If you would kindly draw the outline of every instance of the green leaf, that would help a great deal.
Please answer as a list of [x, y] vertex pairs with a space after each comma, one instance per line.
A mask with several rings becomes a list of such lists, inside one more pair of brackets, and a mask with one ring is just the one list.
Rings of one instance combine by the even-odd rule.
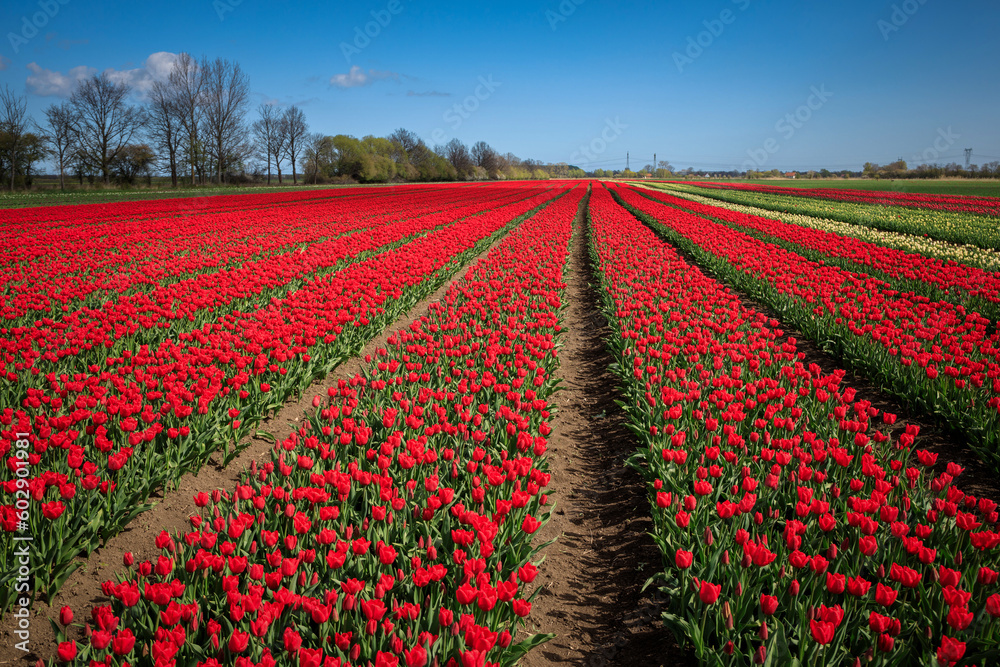
[[555, 634], [549, 633], [544, 634], [534, 634], [518, 644], [510, 646], [503, 660], [502, 664], [506, 667], [512, 667], [531, 650], [547, 642], [555, 637]]
[[[764, 666], [769, 667], [773, 665], [788, 665], [793, 664], [793, 659], [790, 653], [785, 635], [783, 623], [776, 623], [767, 650]], [[798, 660], [794, 659], [794, 664], [798, 666]]]

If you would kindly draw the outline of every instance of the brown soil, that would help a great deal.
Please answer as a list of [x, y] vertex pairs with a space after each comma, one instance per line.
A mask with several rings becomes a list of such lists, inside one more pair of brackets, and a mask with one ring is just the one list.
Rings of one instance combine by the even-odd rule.
[[[55, 657], [56, 639], [48, 619], [58, 620], [60, 607], [67, 605], [73, 610], [77, 625], [90, 618], [90, 608], [109, 603], [101, 591], [101, 582], [116, 579], [116, 574], [124, 569], [123, 555], [132, 551], [137, 562], [155, 558], [161, 553], [154, 545], [155, 537], [163, 530], [173, 533], [186, 530], [189, 526], [188, 519], [196, 510], [193, 500], [194, 493], [218, 489], [231, 489], [254, 460], [263, 461], [268, 459], [272, 444], [261, 438], [246, 438], [240, 443], [245, 449], [224, 469], [213, 459], [197, 473], [184, 476], [177, 489], [151, 499], [159, 502], [153, 509], [140, 515], [121, 533], [109, 540], [105, 546], [94, 551], [89, 558], [79, 558], [84, 565], [73, 573], [50, 603], [37, 599], [33, 607], [30, 629], [30, 653], [25, 654], [15, 648], [15, 621], [10, 613], [0, 623], [0, 664], [17, 664], [32, 665], [40, 658], [47, 661]], [[426, 312], [429, 304], [442, 298], [454, 282], [462, 278], [470, 266], [487, 254], [487, 250], [465, 263], [449, 282], [401, 316], [390, 326], [364, 346], [361, 352], [303, 391], [300, 398], [292, 398], [274, 415], [264, 420], [257, 429], [272, 434], [279, 443], [297, 429], [312, 411], [313, 396], [327, 396], [327, 388], [336, 385], [338, 379], [353, 377], [364, 368], [364, 356], [385, 345], [389, 336]], [[75, 627], [69, 638], [82, 640], [82, 627]]]
[[607, 370], [612, 360], [601, 339], [611, 333], [597, 307], [596, 281], [588, 261], [587, 244], [582, 218], [577, 218], [566, 279], [564, 333], [561, 338], [559, 373], [563, 389], [554, 397], [557, 413], [547, 455], [552, 477], [548, 490], [555, 501], [549, 521], [536, 535], [540, 541], [557, 540], [541, 552], [544, 559], [536, 585], [541, 588], [533, 604], [527, 631], [556, 634], [555, 638], [530, 652], [520, 664], [529, 667], [556, 664], [596, 666], [617, 665], [652, 666], [694, 664], [693, 657], [680, 649], [672, 634], [660, 623], [661, 601], [654, 594], [655, 586], [642, 593], [644, 581], [661, 568], [662, 559], [649, 534], [652, 529], [649, 505], [639, 476], [623, 464], [636, 447], [636, 441], [625, 425], [625, 416], [616, 403], [616, 378]]

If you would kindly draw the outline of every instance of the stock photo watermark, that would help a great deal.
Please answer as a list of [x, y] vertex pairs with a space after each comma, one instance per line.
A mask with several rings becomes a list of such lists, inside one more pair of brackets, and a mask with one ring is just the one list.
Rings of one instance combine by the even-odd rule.
[[401, 0], [390, 0], [382, 10], [372, 10], [370, 14], [373, 20], [366, 23], [362, 26], [355, 26], [352, 42], [341, 41], [339, 47], [346, 60], [350, 64], [354, 56], [358, 55], [373, 42], [392, 21], [393, 17], [402, 13], [404, 9]]
[[598, 157], [605, 153], [611, 144], [615, 143], [629, 126], [622, 122], [617, 116], [613, 119], [606, 119], [605, 124], [598, 136], [591, 140], [588, 144], [582, 145], [570, 157], [572, 163], [582, 165], [589, 165], [596, 161]]
[[586, 0], [562, 0], [555, 10], [549, 9], [545, 11], [545, 16], [550, 26], [553, 31], [557, 30], [559, 24], [567, 21], [576, 11], [578, 7], [586, 2]]
[[888, 41], [893, 33], [898, 32], [921, 7], [926, 4], [928, 0], [904, 0], [904, 2], [897, 4], [891, 6], [892, 11], [888, 19], [879, 19], [876, 24], [883, 37], [884, 41]]
[[[473, 93], [467, 96], [460, 102], [455, 104], [444, 112], [442, 118], [448, 125], [453, 133], [480, 108], [481, 104], [490, 98], [498, 88], [502, 86], [502, 82], [495, 81], [492, 74], [478, 77], [478, 84]], [[431, 132], [431, 139], [436, 144], [443, 144], [448, 142], [449, 136], [445, 129], [440, 127]]]
[[16, 480], [15, 485], [15, 500], [14, 507], [17, 514], [16, 534], [13, 538], [13, 553], [9, 561], [15, 569], [16, 577], [13, 584], [14, 599], [12, 615], [15, 620], [16, 629], [12, 631], [19, 641], [14, 644], [15, 648], [25, 653], [29, 652], [30, 630], [31, 583], [32, 577], [31, 544], [33, 540], [30, 530], [29, 513], [30, 496], [28, 478], [30, 474], [28, 433], [15, 433], [18, 439], [14, 441], [13, 463]]
[[[813, 118], [814, 113], [820, 110], [833, 95], [824, 84], [818, 87], [812, 85], [811, 92], [804, 103], [791, 112], [787, 113], [776, 121], [774, 128], [784, 142], [788, 141]], [[763, 142], [760, 147], [747, 150], [748, 159], [742, 164], [741, 171], [749, 171], [765, 166], [770, 158], [780, 151], [782, 144], [777, 137], [773, 136]]]
[[69, 4], [70, 0], [40, 0], [37, 4], [39, 10], [21, 17], [20, 31], [16, 32], [8, 32], [7, 37], [14, 54], [18, 54], [20, 50], [57, 16], [62, 6]]
[[[726, 26], [734, 24], [739, 14], [728, 8], [721, 11], [717, 18], [704, 20], [702, 24], [706, 29], [688, 37], [686, 47], [683, 52], [673, 51], [672, 58], [679, 73], [683, 73], [685, 67], [692, 64], [725, 32]], [[741, 12], [746, 10], [751, 5], [751, 0], [731, 0]]]
[[961, 135], [954, 133], [951, 126], [946, 129], [938, 128], [937, 135], [932, 143], [921, 153], [915, 154], [911, 160], [915, 163], [931, 163], [937, 160], [945, 153], [956, 144], [961, 137]]
[[225, 21], [225, 15], [234, 12], [235, 8], [242, 4], [243, 0], [213, 0], [212, 6], [213, 6], [220, 21]]

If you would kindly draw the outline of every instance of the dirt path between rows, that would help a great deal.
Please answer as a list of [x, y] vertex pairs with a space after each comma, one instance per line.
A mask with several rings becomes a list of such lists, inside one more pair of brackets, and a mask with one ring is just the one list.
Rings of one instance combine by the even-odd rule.
[[661, 556], [648, 533], [652, 528], [649, 505], [639, 476], [623, 464], [637, 444], [626, 426], [624, 414], [616, 404], [616, 378], [607, 370], [612, 361], [601, 339], [611, 333], [597, 306], [597, 295], [591, 285], [596, 283], [588, 257], [586, 233], [581, 215], [574, 223], [574, 234], [566, 276], [565, 315], [559, 370], [563, 388], [554, 398], [557, 411], [547, 455], [552, 476], [549, 491], [555, 502], [550, 521], [535, 536], [539, 541], [557, 540], [541, 552], [544, 559], [536, 585], [541, 587], [529, 617], [528, 631], [555, 634], [555, 638], [530, 652], [520, 664], [527, 667], [561, 664], [594, 667], [609, 665], [653, 666], [694, 664], [693, 658], [679, 648], [671, 633], [659, 621], [662, 602], [649, 590], [641, 592], [644, 581], [661, 567]]
[[[123, 560], [125, 552], [133, 552], [136, 563], [157, 558], [160, 553], [153, 541], [163, 529], [171, 533], [188, 530], [188, 518], [197, 510], [192, 499], [195, 493], [217, 489], [231, 490], [252, 461], [266, 461], [273, 444], [262, 438], [246, 438], [240, 444], [246, 448], [224, 469], [214, 458], [197, 473], [184, 476], [176, 490], [150, 499], [159, 503], [155, 508], [138, 516], [123, 532], [110, 539], [105, 546], [94, 551], [82, 567], [73, 573], [49, 605], [38, 599], [34, 605], [30, 627], [30, 653], [25, 654], [15, 648], [15, 621], [9, 613], [0, 624], [0, 665], [15, 664], [33, 665], [39, 658], [47, 661], [55, 657], [56, 641], [48, 618], [58, 619], [60, 607], [67, 605], [74, 611], [76, 623], [90, 620], [90, 608], [109, 603], [101, 590], [101, 582], [116, 579], [116, 574], [124, 569]], [[448, 282], [408, 311], [366, 344], [359, 354], [344, 362], [325, 377], [306, 388], [299, 399], [292, 398], [274, 415], [261, 423], [257, 430], [271, 433], [279, 443], [300, 427], [311, 411], [314, 396], [326, 397], [328, 387], [336, 385], [338, 379], [350, 378], [363, 369], [365, 356], [386, 345], [389, 336], [426, 312], [430, 304], [443, 298], [453, 284], [464, 277], [468, 269], [489, 252], [488, 248], [462, 266]], [[70, 637], [81, 641], [83, 634], [80, 627]]]

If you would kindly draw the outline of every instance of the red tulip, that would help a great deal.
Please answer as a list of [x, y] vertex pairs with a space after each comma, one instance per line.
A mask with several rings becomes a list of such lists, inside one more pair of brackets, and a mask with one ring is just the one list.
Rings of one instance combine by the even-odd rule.
[[704, 581], [702, 581], [700, 586], [699, 597], [704, 604], [712, 604], [717, 601], [721, 592], [721, 585], [717, 585]]
[[892, 605], [896, 600], [898, 593], [895, 589], [885, 586], [879, 582], [876, 589], [876, 602], [879, 604], [887, 607]]
[[75, 641], [68, 641], [59, 643], [57, 650], [57, 654], [60, 661], [65, 662], [69, 662], [73, 661], [77, 654], [77, 646]]
[[810, 628], [813, 638], [818, 644], [823, 645], [830, 643], [832, 640], [836, 629], [833, 623], [812, 619], [810, 622]]
[[942, 636], [941, 641], [941, 645], [938, 649], [936, 655], [938, 662], [942, 665], [948, 666], [953, 665], [964, 656], [966, 648], [966, 643], [946, 636]]
[[228, 642], [227, 646], [230, 652], [235, 653], [242, 653], [247, 647], [249, 642], [250, 634], [249, 632], [242, 632], [238, 630], [234, 630]]

